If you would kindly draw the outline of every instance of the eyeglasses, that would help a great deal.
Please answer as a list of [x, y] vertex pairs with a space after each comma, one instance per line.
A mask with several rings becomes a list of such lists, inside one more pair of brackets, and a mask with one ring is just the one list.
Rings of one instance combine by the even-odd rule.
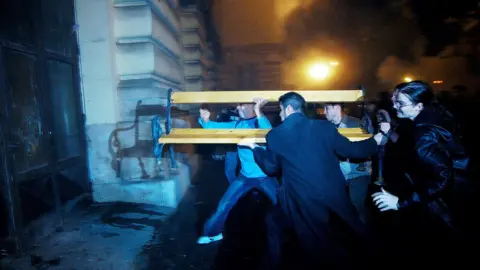
[[403, 104], [394, 100], [392, 100], [393, 104], [394, 107], [399, 108], [407, 107], [415, 104], [412, 103], [408, 104]]

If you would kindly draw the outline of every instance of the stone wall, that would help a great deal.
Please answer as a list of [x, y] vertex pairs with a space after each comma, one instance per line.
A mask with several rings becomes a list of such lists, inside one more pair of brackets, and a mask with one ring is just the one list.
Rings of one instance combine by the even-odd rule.
[[[161, 206], [176, 207], [183, 195], [197, 166], [197, 160], [191, 148], [177, 155], [178, 169], [172, 171], [166, 159], [160, 166], [153, 155], [152, 120], [155, 116], [163, 114], [168, 89], [172, 88], [176, 91], [185, 91], [183, 48], [180, 37], [180, 19], [177, 1], [157, 0], [76, 0], [76, 11], [81, 59], [81, 79], [85, 108], [88, 144], [89, 173], [93, 188], [93, 197], [96, 202], [120, 201], [152, 204]], [[174, 119], [174, 125], [188, 127], [192, 122], [190, 118]]]
[[215, 66], [214, 60], [214, 56], [211, 49], [211, 45], [206, 42], [206, 36], [204, 20], [196, 6], [188, 6], [182, 8], [180, 15], [181, 37], [184, 54], [184, 64], [185, 86], [186, 91], [195, 91], [212, 90], [216, 88], [215, 74], [214, 70]]

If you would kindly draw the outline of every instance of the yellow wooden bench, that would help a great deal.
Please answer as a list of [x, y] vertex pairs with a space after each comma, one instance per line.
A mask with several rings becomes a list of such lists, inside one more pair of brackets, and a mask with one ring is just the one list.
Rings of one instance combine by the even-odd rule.
[[[161, 152], [165, 144], [170, 144], [170, 157], [172, 160], [172, 166], [177, 167], [173, 158], [173, 144], [237, 144], [242, 138], [252, 138], [258, 143], [265, 143], [265, 136], [269, 130], [267, 129], [204, 129], [200, 128], [182, 129], [171, 129], [171, 114], [170, 112], [172, 104], [183, 104], [222, 103], [226, 104], [231, 103], [251, 103], [255, 97], [259, 97], [264, 98], [271, 102], [278, 102], [279, 97], [290, 91], [281, 90], [229, 91], [176, 92], [174, 92], [170, 89], [168, 93], [167, 110], [166, 133], [161, 135], [158, 139], [159, 147], [156, 152]], [[312, 103], [343, 102], [356, 102], [361, 100], [364, 96], [362, 90], [301, 90], [296, 92], [303, 96], [307, 102]], [[338, 129], [340, 133], [352, 141], [357, 141], [369, 138], [371, 135], [364, 132], [358, 128], [346, 128], [344, 129]]]
[[[265, 137], [269, 130], [270, 129], [211, 129], [194, 128], [190, 129], [172, 129], [168, 135], [164, 135], [159, 139], [159, 143], [166, 144], [235, 144], [244, 138], [253, 138], [256, 143], [265, 143]], [[340, 133], [347, 137], [352, 141], [357, 141], [370, 138], [371, 135], [365, 133], [360, 129], [347, 128], [343, 129], [339, 129]]]
[[[264, 98], [271, 102], [278, 102], [279, 97], [290, 91], [268, 90], [262, 90], [260, 91], [256, 90], [254, 91], [215, 91], [193, 92], [173, 92], [171, 95], [171, 104], [190, 104], [213, 103], [251, 103], [255, 97], [259, 97]], [[354, 102], [358, 101], [363, 97], [362, 90], [304, 90], [300, 91], [295, 91], [304, 97], [307, 102], [317, 103], [334, 102]]]

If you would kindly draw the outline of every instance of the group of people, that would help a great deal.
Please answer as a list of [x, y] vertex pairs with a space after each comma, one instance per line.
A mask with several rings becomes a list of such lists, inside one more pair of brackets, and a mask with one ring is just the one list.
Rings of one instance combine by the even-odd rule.
[[[406, 254], [394, 254], [417, 259], [428, 251], [440, 256], [453, 257], [445, 246], [455, 240], [457, 229], [452, 209], [455, 202], [455, 181], [458, 172], [466, 169], [468, 160], [452, 129], [446, 113], [436, 102], [431, 88], [426, 82], [414, 81], [396, 86], [392, 99], [393, 105], [399, 119], [409, 120], [408, 128], [402, 129], [402, 125], [394, 127], [388, 122], [379, 123], [376, 134], [369, 139], [353, 142], [340, 134], [337, 128], [348, 127], [362, 127], [361, 122], [344, 114], [341, 104], [326, 104], [325, 111], [327, 121], [310, 119], [303, 113], [307, 101], [297, 92], [289, 92], [279, 98], [281, 124], [273, 128], [261, 109], [268, 101], [261, 98], [254, 99], [252, 104], [239, 104], [237, 109], [240, 120], [224, 122], [210, 121], [211, 113], [206, 109], [200, 109], [199, 124], [204, 128], [254, 128], [271, 129], [266, 136], [266, 146], [261, 146], [246, 138], [239, 143], [236, 155], [231, 154], [227, 158], [238, 158], [241, 168], [237, 175], [230, 173], [230, 184], [215, 212], [204, 225], [203, 235], [198, 239], [198, 244], [206, 244], [223, 239], [222, 229], [229, 212], [240, 198], [253, 189], [265, 193], [273, 205], [267, 217], [269, 250], [266, 267], [274, 269], [280, 265], [283, 228], [289, 227], [293, 229], [312, 268], [341, 269], [350, 268], [348, 256], [337, 244], [330, 231], [330, 221], [333, 214], [343, 220], [357, 237], [358, 251], [366, 259], [374, 259], [374, 255], [385, 256], [384, 246], [402, 246], [393, 253], [403, 250]], [[415, 213], [414, 223], [422, 226], [404, 226], [395, 241], [402, 241], [410, 248], [403, 249], [403, 244], [398, 242], [388, 245], [389, 239], [383, 239], [371, 231], [366, 204], [372, 164], [367, 159], [376, 154], [379, 147], [402, 147], [394, 159], [395, 172], [385, 175], [385, 185], [370, 196], [370, 201], [380, 212], [393, 211]]]

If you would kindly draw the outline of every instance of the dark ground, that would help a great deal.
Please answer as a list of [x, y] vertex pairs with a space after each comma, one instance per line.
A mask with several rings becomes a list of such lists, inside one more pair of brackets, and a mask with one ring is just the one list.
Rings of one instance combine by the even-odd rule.
[[[241, 199], [231, 212], [224, 231], [224, 240], [207, 245], [196, 245], [196, 239], [205, 220], [215, 208], [228, 185], [223, 173], [223, 161], [204, 161], [186, 195], [174, 213], [165, 214], [150, 206], [119, 203], [84, 206], [72, 216], [66, 219], [63, 231], [55, 233], [21, 256], [3, 261], [3, 269], [110, 269], [114, 270], [141, 269], [195, 269], [199, 270], [214, 269], [230, 270], [241, 269], [259, 269], [259, 265], [266, 251], [266, 231], [264, 217], [270, 206], [268, 200], [262, 195], [255, 197], [250, 194]], [[284, 269], [301, 269], [298, 263], [302, 261], [294, 238], [290, 236], [284, 255]], [[348, 236], [337, 221], [333, 227], [341, 228], [336, 232], [339, 240], [348, 241]], [[395, 265], [394, 261], [388, 261], [389, 266]]]
[[[228, 184], [223, 172], [223, 161], [204, 161], [200, 171], [192, 182], [193, 186], [173, 217], [168, 222], [168, 226], [157, 227], [152, 244], [143, 249], [143, 255], [148, 262], [146, 269], [213, 269], [217, 270], [254, 269], [259, 269], [267, 250], [267, 246], [265, 216], [272, 204], [261, 192], [254, 196], [251, 192], [242, 198], [234, 208], [228, 217], [224, 231], [224, 240], [207, 245], [195, 245], [196, 237], [200, 234], [204, 222], [216, 207]], [[303, 269], [301, 253], [295, 238], [287, 232], [282, 264], [283, 269]], [[350, 242], [349, 235], [346, 229], [339, 220], [333, 219], [334, 226], [338, 229], [333, 231], [339, 241]], [[161, 240], [176, 234], [176, 242], [174, 246], [169, 246]], [[164, 255], [169, 258], [167, 266]], [[195, 233], [191, 228], [195, 224]]]
[[[173, 269], [257, 269], [266, 251], [266, 229], [264, 220], [266, 213], [271, 206], [268, 200], [262, 193], [255, 197], [250, 193], [239, 201], [228, 217], [224, 233], [224, 239], [218, 242], [202, 246], [194, 244], [197, 237], [200, 233], [204, 222], [216, 207], [228, 184], [223, 174], [223, 161], [205, 161], [193, 183], [194, 187], [189, 191], [191, 192], [180, 206], [176, 215], [171, 218], [168, 228], [175, 230], [175, 234], [190, 230], [194, 223], [196, 236], [188, 237], [188, 243], [177, 242], [176, 250], [169, 250], [172, 260], [180, 254], [188, 254], [195, 256], [195, 263], [177, 260], [177, 263]], [[164, 259], [159, 255], [165, 248], [162, 244], [158, 244], [159, 235], [167, 235], [171, 233], [160, 227], [156, 230], [157, 245], [154, 238], [152, 245], [143, 251], [149, 261], [147, 269], [165, 269]]]
[[[226, 269], [230, 270], [241, 269], [258, 269], [260, 261], [266, 252], [266, 235], [264, 217], [270, 206], [269, 201], [262, 195], [254, 197], [249, 194], [239, 201], [230, 214], [224, 232], [224, 240], [207, 245], [197, 245], [196, 241], [205, 220], [213, 211], [228, 185], [223, 173], [223, 161], [210, 161], [203, 162], [188, 191], [174, 214], [166, 215], [149, 206], [123, 203], [105, 204], [98, 204], [82, 207], [76, 210], [75, 214], [66, 219], [63, 231], [55, 233], [24, 254], [4, 261], [2, 266], [6, 269], [140, 269]], [[294, 252], [286, 250], [291, 256], [295, 257]], [[285, 269], [297, 268], [293, 266]]]

